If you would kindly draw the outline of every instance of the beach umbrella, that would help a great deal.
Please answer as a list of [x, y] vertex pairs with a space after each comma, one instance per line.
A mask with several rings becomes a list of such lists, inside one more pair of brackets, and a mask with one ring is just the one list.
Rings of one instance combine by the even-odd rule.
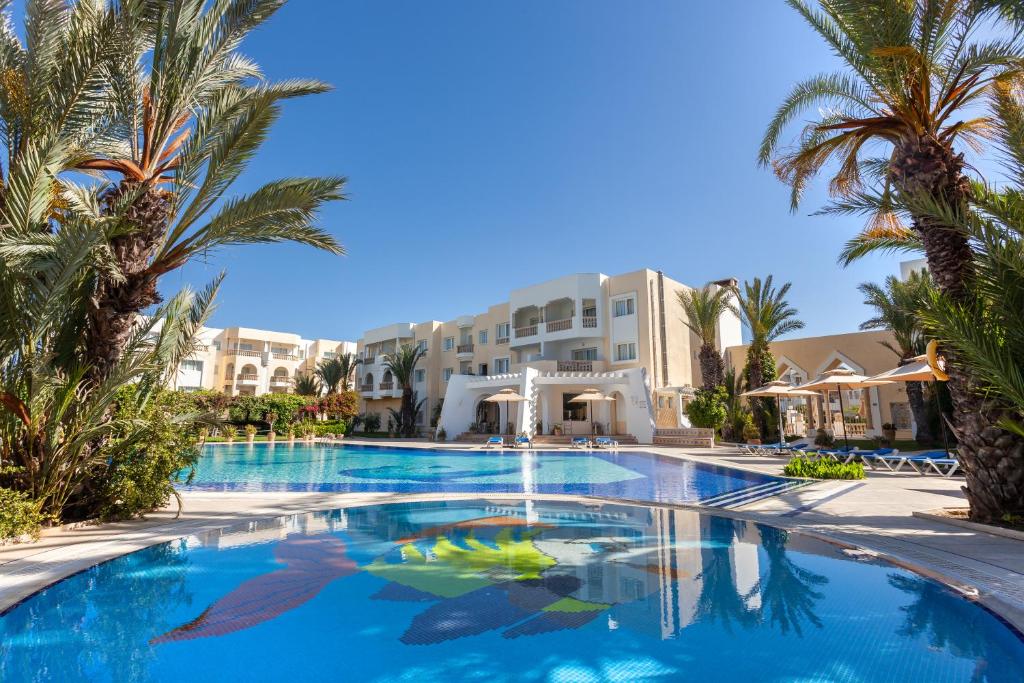
[[761, 387], [742, 393], [741, 396], [748, 397], [776, 397], [779, 416], [779, 433], [780, 443], [785, 445], [785, 441], [781, 408], [781, 399], [783, 396], [792, 397], [805, 397], [819, 395], [816, 391], [799, 389], [781, 380], [775, 380]]
[[[941, 381], [931, 363], [927, 354], [922, 354], [913, 358], [907, 363], [874, 376], [869, 379], [893, 382], [936, 382]], [[943, 417], [937, 391], [933, 391], [934, 400], [939, 417], [940, 426], [946, 455], [949, 455], [948, 441]], [[938, 372], [942, 372], [941, 367]]]
[[[485, 401], [497, 403], [506, 403], [506, 426], [509, 421], [510, 404], [524, 402], [530, 400], [521, 395], [513, 389], [509, 388], [500, 391], [483, 399]], [[500, 418], [500, 404], [499, 406], [499, 420]], [[504, 425], [501, 430], [504, 430]]]
[[857, 373], [852, 370], [842, 368], [838, 368], [823, 373], [813, 380], [795, 388], [802, 390], [821, 390], [828, 391], [833, 388], [839, 393], [840, 412], [843, 423], [844, 441], [847, 448], [849, 448], [848, 434], [846, 429], [842, 395], [842, 389], [866, 388], [885, 385], [893, 383], [889, 380], [877, 380]]
[[569, 402], [586, 402], [588, 405], [588, 411], [590, 415], [591, 429], [592, 435], [594, 431], [594, 423], [592, 409], [592, 403], [595, 401], [612, 401], [616, 400], [601, 393], [597, 388], [586, 388], [581, 394], [580, 394], [569, 400]]

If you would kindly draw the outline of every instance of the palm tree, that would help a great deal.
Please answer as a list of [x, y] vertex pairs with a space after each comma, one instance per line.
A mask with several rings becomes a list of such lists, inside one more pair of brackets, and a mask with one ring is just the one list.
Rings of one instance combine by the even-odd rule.
[[297, 374], [293, 380], [293, 387], [296, 394], [303, 396], [319, 396], [322, 391], [321, 385], [315, 376], [306, 374]]
[[[225, 200], [225, 193], [254, 155], [278, 117], [282, 100], [326, 91], [327, 85], [312, 80], [265, 81], [257, 66], [237, 50], [241, 41], [283, 5], [282, 0], [227, 0], [208, 4], [205, 0], [168, 0], [157, 5], [137, 0], [116, 4], [110, 45], [117, 47], [105, 62], [106, 78], [98, 95], [106, 105], [101, 135], [75, 156], [75, 169], [108, 176], [113, 184], [102, 188], [83, 188], [64, 181], [71, 208], [95, 217], [110, 217], [106, 236], [115, 264], [109, 271], [98, 273], [85, 335], [86, 359], [101, 378], [121, 356], [137, 315], [159, 300], [159, 277], [180, 267], [196, 255], [227, 245], [295, 241], [340, 254], [343, 250], [333, 237], [313, 224], [322, 204], [342, 197], [343, 178], [287, 178], [269, 182], [248, 195]], [[44, 47], [30, 42], [20, 57], [30, 63]], [[45, 82], [31, 84], [32, 89], [50, 86]]]
[[[804, 323], [796, 318], [797, 311], [789, 305], [785, 298], [791, 286], [788, 282], [776, 290], [773, 285], [773, 275], [768, 275], [763, 281], [756, 276], [751, 283], [745, 280], [742, 291], [736, 290], [738, 302], [737, 312], [750, 331], [751, 341], [748, 348], [745, 372], [748, 389], [756, 388], [776, 378], [775, 362], [769, 347], [771, 342], [783, 335], [804, 328]], [[774, 404], [770, 399], [755, 399], [751, 401], [755, 419], [762, 436], [767, 436], [772, 430], [771, 416]]]
[[342, 366], [337, 358], [322, 360], [315, 369], [315, 374], [324, 390], [329, 395], [337, 393], [344, 377]]
[[[875, 316], [859, 325], [861, 330], [884, 329], [891, 331], [895, 342], [883, 341], [879, 342], [897, 356], [901, 365], [908, 363], [913, 358], [925, 352], [926, 342], [923, 333], [920, 314], [930, 300], [933, 288], [927, 273], [913, 272], [905, 282], [893, 276], [886, 278], [884, 286], [873, 283], [862, 283], [858, 288], [865, 297], [865, 304], [875, 309]], [[917, 426], [916, 440], [923, 445], [932, 445], [934, 438], [930, 426], [921, 382], [906, 382], [908, 401]]]
[[350, 391], [352, 379], [356, 370], [356, 366], [362, 361], [353, 353], [349, 352], [340, 355], [337, 360], [339, 364], [342, 377], [341, 382], [341, 389], [344, 393]]
[[408, 344], [404, 344], [396, 352], [385, 355], [384, 367], [391, 372], [394, 379], [402, 388], [402, 393], [400, 410], [401, 420], [397, 426], [402, 436], [414, 436], [416, 432], [416, 414], [423, 403], [417, 404], [415, 392], [413, 388], [416, 366], [426, 352], [421, 347]]
[[698, 355], [703, 385], [704, 390], [712, 390], [716, 387], [722, 385], [725, 368], [723, 358], [716, 348], [716, 339], [719, 321], [722, 315], [730, 309], [731, 289], [708, 284], [699, 290], [681, 291], [677, 293], [678, 301], [684, 312], [683, 323], [701, 340], [701, 347]]
[[[1019, 27], [1008, 32], [996, 16], [1012, 4], [998, 0], [879, 0], [875, 2], [819, 2], [817, 9], [807, 0], [788, 0], [847, 67], [842, 72], [817, 76], [794, 87], [767, 128], [760, 150], [760, 163], [773, 166], [778, 176], [791, 186], [794, 209], [808, 183], [826, 164], [837, 164], [829, 191], [840, 200], [832, 209], [840, 212], [873, 211], [875, 218], [844, 254], [848, 260], [874, 249], [919, 248], [924, 251], [932, 278], [939, 291], [957, 305], [971, 305], [969, 287], [975, 273], [973, 252], [963, 224], [972, 192], [962, 148], [975, 146], [993, 131], [993, 119], [972, 110], [1022, 73], [1024, 48]], [[1022, 451], [1020, 439], [996, 427], [1004, 418], [1003, 410], [984, 399], [969, 366], [952, 351], [947, 356], [948, 387], [954, 406], [953, 420], [967, 482], [965, 491], [976, 519], [998, 517], [1001, 504], [1015, 505], [994, 491], [1014, 453]], [[819, 116], [804, 128], [795, 149], [780, 151], [779, 139], [784, 131], [810, 108]], [[896, 218], [897, 210], [910, 216], [909, 229]], [[882, 146], [882, 159], [866, 155]], [[875, 183], [865, 190], [865, 175]]]

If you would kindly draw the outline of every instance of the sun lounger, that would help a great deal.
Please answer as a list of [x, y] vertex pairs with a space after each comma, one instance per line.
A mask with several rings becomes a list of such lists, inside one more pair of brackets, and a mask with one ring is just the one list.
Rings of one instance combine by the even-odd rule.
[[914, 470], [923, 476], [932, 471], [945, 478], [949, 478], [955, 474], [959, 468], [960, 463], [958, 459], [954, 457], [946, 457], [943, 451], [940, 457], [918, 456], [914, 461], [910, 463]]
[[[876, 465], [882, 466], [881, 458], [887, 457], [892, 458], [899, 455], [899, 450], [891, 448], [880, 448], [870, 451], [865, 451], [857, 453], [863, 463], [867, 465], [873, 469], [877, 469]], [[877, 463], [875, 459], [879, 459]]]
[[586, 437], [578, 436], [572, 438], [570, 444], [571, 448], [588, 448], [592, 446], [590, 439]]
[[601, 437], [595, 437], [594, 442], [594, 446], [597, 448], [617, 448], [619, 444], [617, 441], [607, 436]]
[[515, 439], [513, 444], [515, 448], [524, 447], [531, 448], [533, 444], [531, 440], [528, 436], [517, 436]]
[[503, 447], [504, 445], [504, 439], [500, 436], [492, 436], [488, 438], [485, 444], [486, 448]]

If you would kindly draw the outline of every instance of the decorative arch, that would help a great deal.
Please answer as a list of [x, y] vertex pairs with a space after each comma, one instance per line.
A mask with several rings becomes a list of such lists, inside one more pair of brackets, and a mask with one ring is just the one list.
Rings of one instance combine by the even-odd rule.
[[241, 368], [240, 374], [245, 375], [253, 375], [258, 374], [258, 371], [254, 365], [250, 364], [247, 364]]
[[279, 367], [274, 370], [273, 376], [279, 378], [284, 377], [288, 377], [288, 372], [287, 368], [283, 367]]
[[856, 372], [863, 374], [865, 373], [864, 367], [838, 350], [833, 350], [816, 370], [814, 375], [819, 375], [824, 372], [834, 369], [844, 364]]

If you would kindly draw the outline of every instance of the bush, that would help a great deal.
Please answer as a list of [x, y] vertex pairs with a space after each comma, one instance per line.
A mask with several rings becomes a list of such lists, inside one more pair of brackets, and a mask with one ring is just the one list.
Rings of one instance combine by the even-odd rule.
[[727, 413], [726, 401], [727, 395], [724, 387], [717, 387], [713, 390], [697, 390], [695, 398], [686, 405], [686, 412], [694, 427], [718, 429], [725, 424]]
[[163, 507], [175, 495], [174, 484], [191, 482], [200, 453], [199, 437], [200, 425], [184, 419], [196, 410], [185, 392], [162, 391], [144, 405], [139, 405], [134, 386], [120, 388], [114, 420], [121, 423], [140, 422], [146, 425], [144, 438], [136, 439], [134, 444], [126, 449], [122, 440], [129, 436], [129, 432], [116, 433], [105, 447], [111, 452], [107, 469], [96, 477], [97, 492], [93, 510], [83, 511], [83, 516], [96, 516], [102, 519], [127, 518]]
[[754, 423], [753, 414], [751, 413], [746, 413], [744, 417], [742, 428], [742, 437], [746, 440], [754, 440], [760, 438], [760, 431]]
[[268, 418], [272, 418], [272, 429], [279, 434], [285, 434], [288, 425], [297, 422], [304, 409], [310, 402], [311, 398], [290, 394], [271, 394], [256, 396], [239, 396], [232, 398], [228, 410], [228, 417], [230, 421], [240, 424], [263, 423], [269, 424]]
[[866, 478], [863, 465], [859, 463], [852, 463], [846, 464], [834, 461], [818, 460], [813, 461], [799, 457], [795, 457], [784, 467], [784, 475], [794, 477], [820, 479], [834, 479], [853, 480]]
[[226, 425], [219, 429], [225, 439], [229, 440], [233, 440], [237, 438], [238, 434], [238, 429], [233, 425]]
[[363, 431], [368, 432], [376, 432], [380, 430], [381, 422], [380, 415], [375, 413], [367, 413], [362, 417]]
[[347, 423], [341, 420], [335, 421], [327, 421], [314, 423], [315, 436], [342, 435], [347, 434], [349, 429]]
[[821, 428], [817, 428], [815, 439], [814, 441], [815, 445], [828, 448], [833, 446], [835, 442], [834, 436], [830, 434], [825, 430]]
[[246, 424], [244, 430], [247, 437], [254, 437], [258, 430], [256, 426], [252, 424]]
[[37, 537], [43, 518], [37, 502], [31, 500], [27, 492], [16, 491], [8, 488], [0, 488], [0, 541], [17, 538], [26, 535]]

